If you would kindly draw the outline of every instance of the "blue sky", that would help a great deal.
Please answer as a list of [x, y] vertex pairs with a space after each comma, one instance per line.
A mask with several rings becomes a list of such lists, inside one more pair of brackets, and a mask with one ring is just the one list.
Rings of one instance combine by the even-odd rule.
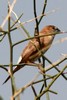
[[[48, 0], [47, 6], [46, 9], [46, 13], [56, 9], [59, 9], [54, 13], [48, 14], [48, 15], [44, 17], [39, 27], [40, 29], [40, 30], [45, 26], [51, 24], [56, 26], [62, 30], [67, 31], [67, 1], [65, 0]], [[23, 14], [23, 15], [21, 19], [21, 22], [24, 22], [30, 19], [34, 18], [33, 9], [33, 1], [31, 0], [18, 0], [15, 5], [14, 10], [17, 14], [19, 17], [22, 12]], [[25, 85], [26, 84], [38, 73], [38, 69], [36, 69], [31, 67], [27, 67], [23, 69], [22, 69], [18, 72], [15, 75], [16, 85], [18, 89]], [[67, 96], [67, 84], [65, 80], [61, 77], [60, 77], [51, 88], [51, 89], [56, 91], [57, 93], [58, 91], [58, 95], [55, 95], [50, 93], [50, 100], [66, 100]], [[56, 61], [61, 58], [61, 54], [67, 54], [67, 41], [65, 41], [62, 43], [56, 44], [51, 47], [46, 53], [45, 55], [52, 61]], [[11, 95], [11, 87], [10, 80], [4, 85], [2, 85], [3, 82], [8, 75], [3, 69], [0, 69], [0, 94], [4, 99], [5, 100], [9, 100], [9, 99]], [[8, 64], [9, 62], [9, 45], [7, 35], [2, 42], [0, 44], [0, 64]], [[7, 0], [0, 0], [0, 25], [1, 25], [4, 19], [7, 14]], [[17, 45], [19, 46], [14, 47], [13, 54], [14, 58], [13, 59], [14, 64], [16, 64], [19, 57], [24, 47], [26, 46], [27, 42], [24, 42], [24, 43]], [[14, 43], [20, 40], [25, 38], [23, 30], [18, 29], [18, 30], [10, 34], [12, 34], [12, 38], [13, 42]], [[21, 100], [33, 100], [34, 96], [32, 92], [31, 88], [29, 88], [22, 94], [21, 95]], [[29, 32], [32, 37], [34, 33], [35, 21], [34, 22], [28, 23], [24, 25], [25, 27]], [[40, 14], [42, 9], [43, 1], [44, 0], [37, 0], [37, 10], [39, 16]], [[63, 34], [61, 35], [57, 35], [54, 40], [54, 42], [62, 38], [63, 38], [67, 37], [67, 34]], [[61, 66], [60, 68], [67, 64], [66, 60]], [[7, 22], [4, 27], [5, 31], [7, 28]], [[50, 73], [52, 74], [57, 71], [53, 70]], [[44, 95], [42, 98], [42, 100], [46, 100]], [[12, 13], [12, 18], [15, 19], [14, 15]], [[39, 88], [39, 84], [36, 88], [38, 90]], [[11, 2], [14, 0], [10, 0]], [[41, 79], [41, 76], [40, 77]]]

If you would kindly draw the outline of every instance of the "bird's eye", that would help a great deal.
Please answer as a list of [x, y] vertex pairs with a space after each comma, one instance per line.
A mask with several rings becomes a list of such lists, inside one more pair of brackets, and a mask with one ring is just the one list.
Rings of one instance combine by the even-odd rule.
[[55, 27], [52, 28], [55, 30]]

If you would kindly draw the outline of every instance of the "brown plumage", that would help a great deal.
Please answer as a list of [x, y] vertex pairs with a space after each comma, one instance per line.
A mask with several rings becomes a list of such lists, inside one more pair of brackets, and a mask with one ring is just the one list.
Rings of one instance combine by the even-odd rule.
[[[60, 31], [56, 26], [52, 25], [49, 25], [45, 27], [39, 32], [39, 35], [43, 35], [52, 34], [52, 33], [55, 35], [52, 35], [40, 37], [40, 45], [38, 39], [36, 38], [33, 39], [29, 41], [29, 42], [23, 51], [18, 61], [18, 64], [25, 63], [34, 62], [36, 60], [42, 55], [41, 52], [44, 53], [49, 49], [56, 34], [60, 32]], [[22, 66], [18, 66], [20, 65], [16, 66], [17, 67], [13, 70], [13, 74], [14, 73], [19, 70], [27, 64], [23, 64]], [[10, 76], [7, 76], [9, 77], [5, 80], [4, 84], [5, 83], [9, 80]]]

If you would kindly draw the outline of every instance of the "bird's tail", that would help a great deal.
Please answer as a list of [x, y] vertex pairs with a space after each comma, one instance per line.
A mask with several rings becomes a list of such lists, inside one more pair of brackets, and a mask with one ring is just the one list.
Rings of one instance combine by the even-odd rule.
[[[21, 65], [23, 66], [19, 66], [19, 65], [13, 70], [13, 74], [25, 66], [25, 64]], [[10, 74], [3, 83], [4, 85], [10, 78]]]

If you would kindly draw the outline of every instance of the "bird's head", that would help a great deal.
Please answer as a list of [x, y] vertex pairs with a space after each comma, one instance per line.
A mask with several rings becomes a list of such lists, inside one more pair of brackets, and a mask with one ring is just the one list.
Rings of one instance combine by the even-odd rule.
[[41, 32], [43, 33], [56, 35], [57, 34], [61, 32], [61, 30], [57, 27], [53, 25], [49, 25], [45, 27], [44, 27]]

